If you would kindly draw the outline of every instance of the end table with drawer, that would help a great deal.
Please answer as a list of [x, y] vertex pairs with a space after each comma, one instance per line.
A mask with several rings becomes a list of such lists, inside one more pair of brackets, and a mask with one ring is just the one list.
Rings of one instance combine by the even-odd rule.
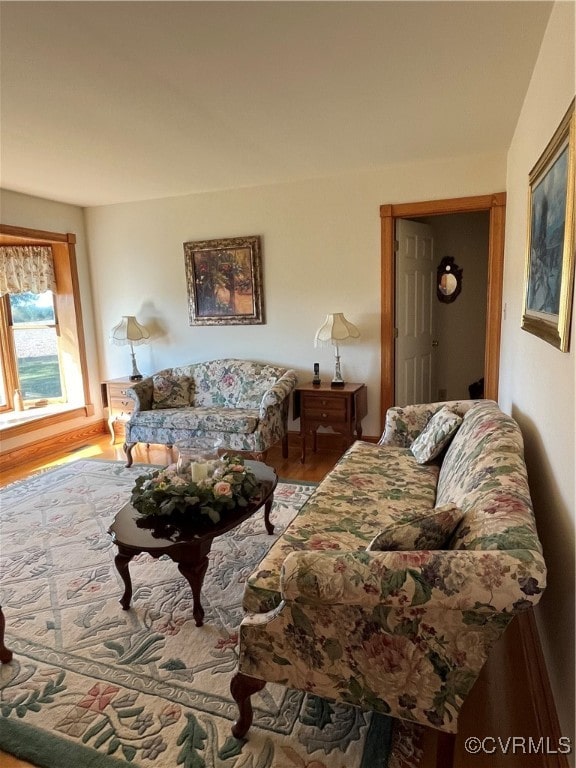
[[362, 437], [362, 419], [367, 415], [367, 386], [361, 383], [347, 383], [343, 386], [333, 388], [329, 383], [317, 385], [309, 383], [297, 387], [294, 391], [293, 412], [294, 419], [300, 418], [301, 462], [304, 463], [306, 458], [306, 436], [312, 434], [314, 452], [316, 452], [316, 433], [319, 426], [331, 427], [335, 432], [345, 435], [349, 446], [354, 440]]
[[127, 390], [136, 383], [127, 377], [104, 381], [102, 385], [103, 402], [104, 407], [108, 407], [108, 425], [111, 435], [111, 442], [114, 443], [116, 439], [115, 425], [117, 425], [123, 430], [126, 421], [129, 419], [135, 404], [131, 397], [127, 395]]

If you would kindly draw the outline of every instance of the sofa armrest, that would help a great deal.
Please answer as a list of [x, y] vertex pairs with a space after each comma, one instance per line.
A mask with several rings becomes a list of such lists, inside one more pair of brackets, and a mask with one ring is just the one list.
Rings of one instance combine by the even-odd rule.
[[296, 386], [297, 382], [297, 372], [291, 369], [285, 372], [276, 382], [276, 383], [265, 392], [260, 403], [260, 418], [265, 418], [267, 410], [278, 406], [284, 402], [289, 396]]
[[127, 394], [135, 401], [134, 413], [152, 409], [153, 399], [153, 381], [152, 377], [147, 377], [135, 383], [127, 390]]
[[402, 407], [392, 407], [387, 410], [385, 420], [385, 427], [378, 445], [391, 445], [408, 448], [422, 431], [431, 417], [443, 406], [450, 406], [462, 416], [472, 405], [480, 401], [466, 400], [450, 401], [409, 405]]
[[379, 605], [395, 608], [423, 606], [464, 611], [517, 613], [537, 604], [545, 587], [546, 569], [541, 553], [527, 550], [488, 550], [480, 551], [450, 550], [434, 551], [426, 550], [403, 552], [332, 551], [314, 552], [293, 552], [284, 560], [281, 577], [281, 591], [283, 600], [328, 605], [355, 605], [367, 608]]

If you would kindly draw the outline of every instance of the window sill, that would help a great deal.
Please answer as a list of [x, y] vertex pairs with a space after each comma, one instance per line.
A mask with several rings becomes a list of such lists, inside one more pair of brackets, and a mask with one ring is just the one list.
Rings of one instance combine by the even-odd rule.
[[92, 415], [94, 411], [92, 405], [80, 406], [62, 405], [58, 404], [16, 412], [12, 411], [8, 413], [0, 414], [0, 434], [4, 439], [14, 437], [78, 418]]

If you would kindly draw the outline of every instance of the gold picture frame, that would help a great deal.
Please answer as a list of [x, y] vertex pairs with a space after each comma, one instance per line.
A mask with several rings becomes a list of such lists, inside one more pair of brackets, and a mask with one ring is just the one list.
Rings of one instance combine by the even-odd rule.
[[528, 228], [522, 328], [546, 341], [564, 352], [568, 351], [574, 287], [575, 243], [574, 239], [575, 223], [574, 197], [575, 193], [575, 101], [571, 105], [549, 143], [529, 175]]
[[262, 288], [262, 268], [260, 236], [246, 236], [184, 243], [185, 263], [187, 283], [190, 325], [231, 325], [264, 324]]

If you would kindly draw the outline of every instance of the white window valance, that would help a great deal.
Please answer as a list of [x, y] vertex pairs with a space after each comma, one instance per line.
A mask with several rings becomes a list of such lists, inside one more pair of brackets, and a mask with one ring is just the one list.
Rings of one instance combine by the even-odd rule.
[[25, 245], [17, 246], [0, 246], [0, 295], [7, 293], [18, 294], [27, 292], [42, 293], [48, 290], [56, 292], [56, 283], [52, 250], [51, 246]]

